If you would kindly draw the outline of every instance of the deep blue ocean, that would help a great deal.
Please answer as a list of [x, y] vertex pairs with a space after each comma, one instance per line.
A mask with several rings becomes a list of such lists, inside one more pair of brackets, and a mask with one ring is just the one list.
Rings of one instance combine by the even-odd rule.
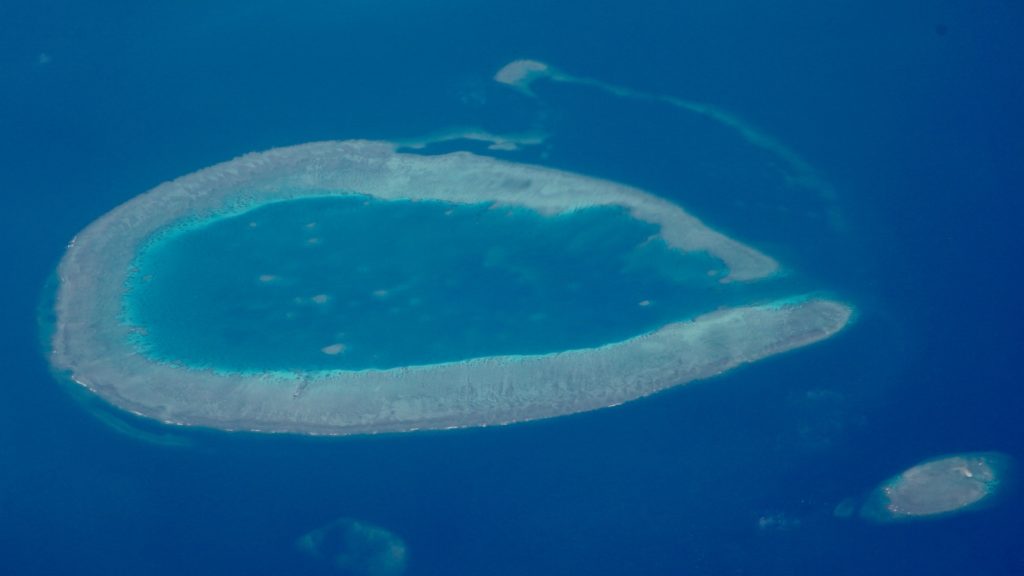
[[[344, 517], [384, 529], [405, 541], [408, 575], [715, 574], [1024, 574], [1024, 484], [1012, 489], [990, 509], [937, 520], [885, 525], [834, 517], [834, 507], [921, 461], [951, 452], [996, 450], [1024, 461], [1020, 356], [1024, 353], [1020, 222], [1024, 213], [1024, 5], [1014, 0], [958, 2], [521, 1], [128, 3], [5, 0], [0, 6], [0, 248], [4, 255], [0, 420], [0, 574], [262, 575], [347, 573], [295, 545], [301, 536]], [[118, 204], [162, 182], [251, 151], [333, 138], [405, 139], [466, 125], [501, 133], [543, 131], [547, 142], [521, 152], [483, 152], [628, 183], [674, 200], [715, 228], [773, 255], [787, 270], [785, 290], [819, 290], [856, 306], [857, 321], [831, 340], [612, 409], [498, 428], [328, 439], [170, 428], [121, 414], [53, 377], [46, 362], [48, 284], [65, 247], [78, 231]], [[499, 67], [521, 57], [547, 62], [573, 75], [640, 92], [704, 103], [728, 111], [799, 154], [828, 187], [794, 179], [781, 158], [738, 138], [735, 130], [662, 102], [634, 99], [580, 84], [537, 82], [533, 98], [490, 81]], [[443, 149], [481, 149], [460, 141]]]

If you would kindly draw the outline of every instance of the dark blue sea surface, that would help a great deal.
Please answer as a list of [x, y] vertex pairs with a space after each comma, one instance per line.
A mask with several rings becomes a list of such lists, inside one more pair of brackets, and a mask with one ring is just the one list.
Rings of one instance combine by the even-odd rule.
[[[470, 1], [135, 3], [8, 0], [0, 5], [0, 212], [6, 279], [3, 285], [0, 430], [0, 574], [199, 574], [203, 575], [338, 574], [338, 567], [297, 547], [299, 537], [343, 517], [383, 528], [404, 540], [408, 575], [601, 574], [992, 574], [1024, 574], [1024, 491], [1020, 485], [988, 510], [936, 520], [886, 526], [833, 516], [835, 506], [920, 461], [953, 452], [995, 450], [1024, 461], [1021, 268], [1024, 173], [1024, 5], [1014, 0], [895, 2]], [[609, 410], [496, 428], [329, 439], [174, 428], [119, 413], [49, 370], [46, 357], [54, 269], [69, 240], [93, 219], [156, 184], [251, 151], [325, 139], [414, 137], [472, 125], [494, 132], [545, 132], [545, 144], [518, 152], [482, 152], [629, 183], [678, 202], [712, 227], [773, 255], [784, 266], [786, 289], [820, 290], [857, 307], [857, 322], [831, 340]], [[571, 74], [642, 92], [706, 103], [730, 112], [800, 155], [828, 187], [797, 180], [785, 159], [740, 137], [736, 129], [656, 100], [638, 100], [585, 85], [538, 81], [534, 98], [490, 81], [499, 67], [516, 58], [541, 59]], [[460, 141], [446, 149], [482, 149]]]

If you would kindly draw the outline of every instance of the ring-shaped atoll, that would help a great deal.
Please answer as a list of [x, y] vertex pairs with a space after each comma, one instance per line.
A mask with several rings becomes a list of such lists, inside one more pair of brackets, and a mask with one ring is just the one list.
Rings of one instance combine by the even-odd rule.
[[73, 240], [59, 266], [51, 360], [54, 367], [116, 406], [164, 422], [226, 429], [339, 435], [492, 425], [550, 417], [620, 404], [680, 384], [716, 375], [737, 366], [821, 340], [841, 330], [851, 318], [851, 307], [838, 301], [803, 297], [722, 309], [602, 346], [530, 355], [504, 355], [382, 369], [241, 371], [195, 366], [151, 357], [137, 346], [139, 328], [126, 321], [124, 302], [138, 254], [157, 238], [275, 203], [319, 197], [367, 196], [382, 201], [434, 201], [458, 204], [491, 204], [529, 209], [549, 217], [600, 206], [619, 207], [635, 219], [656, 225], [660, 239], [672, 250], [709, 254], [728, 268], [722, 282], [748, 282], [776, 275], [779, 265], [769, 257], [714, 230], [669, 201], [628, 186], [549, 168], [522, 164], [462, 152], [433, 156], [400, 152], [394, 143], [367, 141], [342, 141], [305, 144], [246, 155], [166, 183], [121, 205], [92, 223]]

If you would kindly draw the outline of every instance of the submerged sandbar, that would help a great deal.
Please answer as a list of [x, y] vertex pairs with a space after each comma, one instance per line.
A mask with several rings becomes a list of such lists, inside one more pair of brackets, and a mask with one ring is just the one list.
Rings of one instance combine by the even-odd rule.
[[523, 207], [551, 216], [597, 206], [622, 206], [634, 218], [660, 226], [658, 235], [674, 250], [708, 253], [729, 268], [724, 281], [749, 281], [772, 276], [779, 267], [770, 257], [714, 231], [671, 202], [628, 186], [547, 168], [518, 164], [466, 153], [426, 156], [396, 152], [395, 146], [386, 142], [351, 141], [308, 144], [248, 155], [169, 182], [122, 205], [92, 223], [71, 244], [60, 265], [52, 364], [116, 406], [166, 422], [232, 429], [329, 434], [365, 433], [489, 425], [555, 416], [614, 405], [826, 338], [846, 325], [852, 312], [845, 304], [821, 299], [797, 299], [721, 310], [604, 346], [546, 354], [494, 356], [445, 363], [384, 369], [293, 371], [230, 371], [201, 368], [150, 358], [132, 344], [135, 327], [124, 321], [123, 298], [137, 253], [156, 238], [275, 202], [314, 197], [363, 195], [385, 200], [433, 200], [461, 204], [489, 203]]

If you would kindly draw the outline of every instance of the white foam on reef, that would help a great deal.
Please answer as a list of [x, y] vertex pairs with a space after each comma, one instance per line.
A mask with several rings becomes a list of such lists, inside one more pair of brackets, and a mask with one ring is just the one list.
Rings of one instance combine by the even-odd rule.
[[229, 217], [268, 203], [311, 197], [365, 195], [384, 200], [433, 200], [461, 204], [491, 203], [526, 207], [551, 216], [597, 206], [621, 206], [636, 218], [659, 225], [661, 238], [673, 249], [708, 253], [727, 264], [729, 281], [749, 281], [773, 275], [778, 267], [774, 259], [712, 230], [674, 204], [631, 187], [548, 168], [512, 163], [465, 153], [431, 156], [398, 153], [392, 143], [361, 141], [313, 143], [247, 155], [164, 184], [121, 205], [92, 223], [73, 240], [60, 264], [52, 364], [117, 407], [167, 422], [228, 429], [326, 434], [366, 433], [492, 425], [554, 416], [619, 404], [675, 385], [715, 375], [736, 366], [818, 341], [840, 330], [850, 320], [851, 308], [835, 301], [799, 299], [723, 310], [602, 347], [530, 356], [499, 356], [385, 370], [239, 373], [189, 367], [150, 359], [132, 344], [135, 327], [124, 323], [124, 294], [136, 255], [154, 238]]
[[416, 138], [405, 139], [394, 142], [403, 147], [415, 150], [423, 149], [430, 145], [459, 140], [486, 143], [489, 150], [502, 151], [515, 151], [520, 149], [544, 144], [548, 136], [545, 132], [539, 131], [520, 133], [496, 133], [475, 127], [457, 127]]

